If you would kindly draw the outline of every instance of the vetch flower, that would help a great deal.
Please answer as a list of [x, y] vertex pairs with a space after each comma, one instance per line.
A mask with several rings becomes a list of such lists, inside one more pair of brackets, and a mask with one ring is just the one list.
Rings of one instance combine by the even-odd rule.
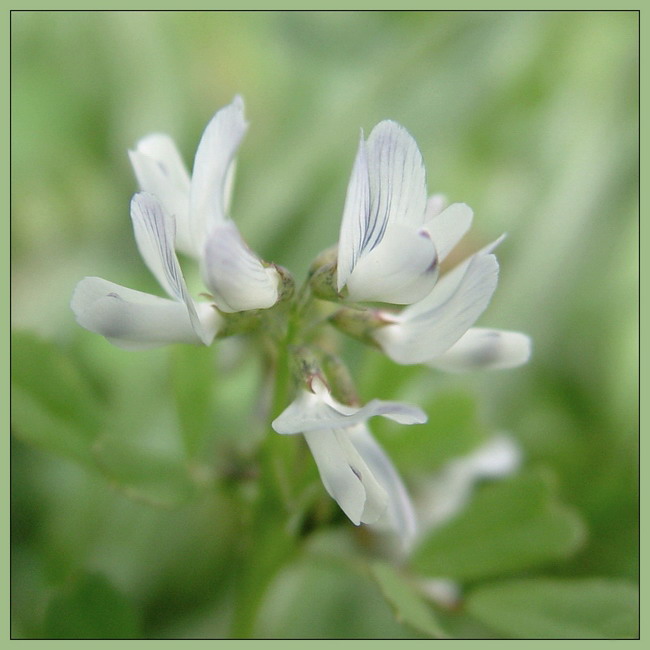
[[410, 304], [423, 298], [431, 292], [437, 280], [440, 261], [467, 230], [472, 221], [472, 210], [464, 204], [454, 204], [441, 211], [439, 197], [435, 196], [428, 201], [424, 166], [421, 154], [412, 136], [400, 124], [387, 120], [377, 124], [366, 142], [362, 134], [347, 192], [339, 238], [337, 272], [337, 288], [340, 293], [346, 286], [348, 298], [353, 301], [374, 301], [398, 304]]
[[[531, 348], [530, 338], [523, 333], [471, 327], [487, 307], [497, 285], [499, 265], [492, 251], [502, 241], [502, 237], [459, 264], [441, 278], [426, 297], [397, 313], [380, 312], [379, 317], [389, 324], [373, 331], [372, 336], [389, 358], [400, 364], [426, 363], [444, 370], [456, 371], [515, 367], [528, 361]], [[433, 221], [442, 218], [448, 211], [442, 211]], [[446, 247], [448, 251], [454, 238], [448, 238]], [[452, 228], [443, 228], [447, 233]]]
[[317, 375], [310, 380], [310, 390], [302, 389], [296, 398], [271, 425], [280, 434], [302, 433], [313, 455], [326, 490], [355, 525], [376, 523], [382, 517], [387, 518], [392, 528], [406, 542], [415, 536], [416, 520], [409, 496], [394, 466], [369, 431], [366, 422], [372, 416], [380, 415], [403, 424], [424, 423], [427, 418], [425, 413], [416, 406], [395, 402], [373, 400], [362, 407], [347, 406], [334, 399], [323, 381]]
[[504, 434], [494, 436], [469, 454], [449, 461], [442, 470], [419, 486], [416, 502], [421, 532], [432, 531], [448, 521], [464, 509], [470, 499], [474, 485], [481, 479], [494, 479], [509, 476], [518, 470], [522, 461], [522, 453], [520, 447], [513, 438]]
[[248, 248], [235, 224], [228, 215], [234, 175], [235, 155], [248, 126], [244, 116], [244, 105], [241, 96], [236, 96], [232, 103], [218, 111], [207, 126], [201, 138], [196, 154], [191, 179], [174, 143], [169, 136], [162, 134], [151, 134], [138, 142], [135, 150], [128, 153], [141, 189], [158, 197], [167, 216], [173, 217], [176, 223], [176, 248], [198, 260], [203, 280], [220, 311], [233, 312], [269, 308], [275, 304], [279, 297], [281, 278], [276, 268], [265, 263]]
[[146, 264], [170, 298], [163, 298], [127, 288], [97, 277], [85, 277], [76, 287], [70, 304], [79, 324], [89, 330], [104, 336], [113, 344], [128, 349], [145, 349], [176, 342], [210, 344], [219, 328], [220, 317], [215, 308], [208, 302], [196, 303], [190, 296], [174, 250], [175, 223], [171, 217], [165, 214], [156, 198], [146, 193], [135, 194], [131, 202], [131, 214], [137, 246]]

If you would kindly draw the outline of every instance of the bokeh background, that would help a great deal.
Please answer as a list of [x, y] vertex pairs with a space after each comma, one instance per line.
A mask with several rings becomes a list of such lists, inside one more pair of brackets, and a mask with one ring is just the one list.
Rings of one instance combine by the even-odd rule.
[[[136, 187], [125, 152], [152, 130], [172, 134], [189, 166], [207, 120], [238, 93], [244, 96], [250, 128], [240, 152], [232, 213], [250, 246], [264, 258], [285, 265], [301, 280], [315, 254], [335, 242], [358, 135], [386, 117], [399, 121], [414, 135], [426, 160], [429, 190], [472, 205], [476, 221], [463, 246], [469, 252], [508, 232], [498, 251], [502, 274], [496, 296], [478, 324], [527, 332], [535, 341], [532, 361], [520, 370], [445, 376], [420, 367], [399, 368], [353, 341], [340, 344], [364, 398], [405, 399], [426, 407], [431, 421], [416, 434], [378, 422], [374, 428], [412, 489], [498, 432], [506, 432], [520, 449], [523, 465], [512, 478], [478, 484], [467, 508], [430, 538], [402, 572], [373, 541], [339, 515], [310, 469], [322, 519], [275, 573], [260, 582], [259, 609], [248, 632], [255, 637], [420, 638], [439, 625], [451, 637], [635, 636], [638, 559], [637, 455], [638, 411], [638, 13], [628, 12], [331, 12], [14, 12], [12, 16], [12, 580], [12, 634], [16, 637], [220, 638], [231, 635], [238, 571], [247, 559], [284, 543], [272, 537], [242, 545], [248, 504], [260, 488], [239, 463], [271, 429], [254, 417], [261, 384], [259, 362], [240, 340], [223, 341], [209, 351], [182, 347], [135, 353], [120, 350], [77, 326], [68, 305], [73, 287], [85, 275], [97, 275], [129, 287], [158, 292], [133, 242], [127, 204]], [[450, 608], [428, 600], [414, 586], [424, 577], [445, 577], [462, 587], [462, 602]], [[519, 494], [525, 504], [521, 517], [507, 509]]]

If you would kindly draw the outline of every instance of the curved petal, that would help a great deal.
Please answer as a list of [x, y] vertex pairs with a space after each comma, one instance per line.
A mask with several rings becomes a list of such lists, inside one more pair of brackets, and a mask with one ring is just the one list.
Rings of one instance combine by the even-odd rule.
[[278, 299], [279, 275], [275, 269], [265, 267], [257, 256], [249, 250], [233, 222], [226, 222], [214, 228], [206, 243], [201, 271], [205, 284], [210, 290], [219, 309], [225, 312], [234, 312], [268, 308], [274, 305]]
[[457, 291], [471, 263], [478, 258], [492, 252], [505, 238], [504, 234], [444, 274], [437, 282], [434, 288], [430, 294], [418, 302], [411, 304], [406, 308], [397, 316], [397, 320], [412, 320], [421, 314], [427, 313], [440, 306], [450, 299]]
[[338, 272], [337, 284], [340, 291], [360, 259], [381, 244], [390, 225], [399, 224], [417, 230], [423, 223], [426, 201], [426, 187], [424, 167], [421, 154], [412, 136], [400, 124], [387, 120], [378, 124], [372, 131], [366, 144], [361, 140], [348, 190], [341, 227], [339, 255], [340, 268]]
[[201, 250], [205, 238], [215, 225], [224, 222], [227, 218], [227, 205], [232, 179], [234, 157], [248, 126], [244, 116], [244, 104], [241, 96], [236, 96], [231, 104], [219, 110], [212, 119], [204, 131], [195, 156], [190, 191], [190, 223], [193, 237], [197, 250]]
[[147, 136], [138, 142], [134, 151], [129, 151], [129, 155], [140, 189], [157, 197], [167, 215], [174, 219], [176, 226], [176, 248], [187, 254], [197, 257], [197, 252], [191, 240], [189, 225], [189, 205], [190, 183], [189, 175], [174, 142], [169, 136], [155, 133]]
[[473, 212], [470, 207], [463, 203], [454, 203], [439, 213], [434, 216], [425, 223], [424, 228], [430, 235], [437, 249], [440, 261], [444, 260], [450, 252], [457, 244], [469, 229], [471, 225], [473, 216]]
[[347, 280], [348, 296], [352, 301], [377, 301], [398, 304], [409, 304], [421, 299], [430, 293], [438, 277], [438, 266], [436, 249], [428, 233], [411, 229], [398, 224], [388, 227], [381, 243], [368, 253], [362, 256]]
[[135, 195], [131, 202], [131, 215], [133, 223], [136, 242], [144, 261], [165, 290], [169, 295], [184, 304], [196, 333], [207, 346], [211, 340], [208, 335], [203, 329], [197, 314], [194, 302], [190, 296], [174, 250], [174, 223], [171, 217], [164, 213], [161, 206], [156, 197], [143, 192]]
[[494, 255], [488, 254], [480, 254], [472, 258], [461, 280], [447, 299], [441, 302], [436, 299], [437, 284], [426, 301], [431, 305], [427, 310], [418, 309], [414, 314], [407, 308], [396, 317], [398, 322], [376, 330], [373, 335], [384, 351], [392, 360], [402, 364], [410, 364], [426, 362], [432, 360], [446, 351], [467, 331], [486, 308], [496, 287], [498, 278], [498, 264]]
[[340, 404], [330, 397], [327, 403], [322, 397], [306, 391], [301, 391], [295, 400], [273, 421], [272, 426], [275, 431], [282, 434], [294, 434], [323, 429], [343, 429], [364, 422], [371, 417], [379, 415], [403, 424], [412, 424], [426, 422], [427, 416], [419, 407], [403, 403], [378, 400], [372, 400], [363, 407], [350, 407]]
[[453, 345], [445, 352], [431, 361], [427, 365], [446, 371], [457, 372], [485, 369], [501, 369], [512, 368], [522, 365], [529, 360], [531, 352], [531, 338], [522, 333], [501, 330], [478, 328], [471, 328]]
[[351, 466], [333, 431], [328, 430], [316, 431], [305, 433], [305, 439], [317, 465], [322, 482], [330, 496], [335, 499], [343, 511], [355, 525], [360, 525], [366, 499], [365, 487]]
[[128, 349], [143, 349], [156, 347], [171, 343], [200, 343], [201, 339], [196, 333], [185, 305], [180, 302], [162, 298], [127, 288], [97, 277], [87, 277], [77, 284], [70, 304], [77, 320], [82, 327], [104, 336], [113, 344]]
[[424, 222], [426, 223], [433, 218], [442, 212], [448, 204], [446, 196], [440, 193], [429, 196], [426, 204]]
[[360, 253], [365, 231], [364, 227], [367, 222], [370, 208], [370, 191], [366, 147], [362, 131], [359, 145], [347, 191], [339, 237], [337, 269], [337, 290], [341, 291], [357, 262]]
[[380, 485], [387, 491], [388, 501], [386, 514], [390, 528], [399, 535], [405, 549], [410, 548], [415, 538], [417, 531], [416, 514], [411, 500], [405, 487], [392, 462], [365, 425], [358, 425], [348, 430], [351, 441]]

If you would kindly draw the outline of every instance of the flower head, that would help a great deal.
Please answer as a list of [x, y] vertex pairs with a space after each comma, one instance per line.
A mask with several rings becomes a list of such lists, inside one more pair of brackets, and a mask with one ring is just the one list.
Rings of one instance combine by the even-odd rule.
[[163, 298], [127, 288], [97, 277], [85, 277], [76, 287], [70, 304], [80, 325], [104, 336], [115, 345], [130, 349], [144, 349], [176, 342], [210, 344], [219, 328], [220, 316], [208, 302], [196, 303], [190, 296], [173, 247], [175, 227], [173, 219], [164, 213], [156, 198], [146, 193], [135, 194], [131, 202], [131, 214], [137, 246], [145, 262], [170, 298]]
[[[210, 345], [222, 320], [217, 310], [225, 313], [270, 308], [280, 298], [281, 278], [276, 267], [264, 263], [247, 247], [234, 223], [227, 215], [234, 165], [234, 156], [247, 127], [243, 112], [243, 101], [237, 96], [233, 103], [217, 112], [205, 130], [196, 154], [192, 178], [188, 174], [173, 142], [167, 135], [155, 134], [143, 138], [129, 155], [143, 192], [135, 195], [131, 203], [131, 214], [137, 246], [145, 262], [171, 299], [165, 299], [129, 289], [96, 277], [85, 278], [76, 286], [71, 305], [79, 323], [85, 328], [103, 335], [114, 344], [130, 348], [148, 348], [175, 342], [203, 343]], [[190, 296], [177, 259], [176, 249], [196, 258], [211, 300], [197, 303]]]
[[[339, 292], [346, 286], [349, 299], [356, 301], [375, 301], [399, 304], [410, 304], [425, 297], [433, 288], [437, 280], [440, 261], [470, 226], [472, 211], [464, 204], [452, 204], [441, 216], [437, 214], [438, 198], [428, 202], [424, 166], [420, 151], [411, 135], [397, 123], [388, 120], [377, 124], [366, 142], [362, 134], [347, 192], [340, 232], [338, 252], [337, 285]], [[431, 222], [432, 217], [439, 217], [435, 223]]]
[[272, 307], [278, 299], [280, 278], [276, 269], [271, 265], [264, 264], [247, 246], [228, 214], [234, 176], [235, 154], [248, 127], [244, 114], [243, 98], [236, 96], [232, 103], [217, 112], [204, 131], [195, 156], [192, 176], [190, 177], [171, 138], [162, 134], [152, 134], [139, 141], [134, 151], [128, 152], [141, 189], [157, 196], [162, 204], [164, 212], [175, 219], [177, 226], [177, 248], [198, 259], [203, 280], [220, 311], [233, 312]]
[[314, 457], [325, 488], [355, 525], [376, 523], [382, 518], [387, 519], [393, 529], [405, 540], [411, 540], [415, 533], [415, 516], [406, 490], [393, 465], [369, 431], [366, 422], [371, 416], [380, 415], [403, 424], [424, 423], [427, 418], [423, 411], [417, 407], [403, 403], [374, 400], [362, 407], [347, 406], [335, 400], [322, 380], [315, 376], [310, 383], [310, 390], [302, 389], [295, 400], [272, 424], [275, 431], [284, 434], [302, 433]]

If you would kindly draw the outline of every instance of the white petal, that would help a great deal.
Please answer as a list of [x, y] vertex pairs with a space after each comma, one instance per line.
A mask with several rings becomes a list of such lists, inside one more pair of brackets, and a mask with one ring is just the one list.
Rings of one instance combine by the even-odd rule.
[[192, 324], [186, 307], [183, 303], [158, 297], [130, 289], [96, 277], [87, 277], [78, 283], [73, 295], [71, 306], [79, 324], [89, 330], [104, 336], [113, 344], [128, 349], [145, 349], [178, 342], [187, 343], [200, 343], [201, 341]]
[[370, 206], [370, 189], [368, 171], [366, 145], [362, 132], [358, 149], [347, 191], [340, 231], [338, 251], [337, 274], [337, 286], [339, 291], [343, 288], [359, 257], [364, 237], [364, 228], [367, 222]]
[[275, 269], [265, 267], [257, 256], [247, 247], [234, 223], [230, 221], [215, 227], [206, 242], [201, 271], [205, 283], [212, 293], [219, 309], [225, 312], [234, 312], [268, 308], [274, 305], [278, 299], [279, 275]]
[[437, 282], [432, 292], [420, 301], [412, 304], [401, 312], [400, 317], [403, 320], [413, 319], [420, 314], [428, 312], [448, 301], [457, 291], [471, 263], [477, 258], [481, 256], [492, 252], [505, 238], [504, 234], [480, 250], [457, 265], [451, 270], [445, 273]]
[[424, 221], [425, 223], [441, 213], [447, 205], [447, 199], [445, 195], [438, 193], [440, 194], [431, 195], [427, 200]]
[[424, 226], [424, 229], [429, 232], [438, 252], [440, 261], [444, 260], [450, 252], [457, 244], [469, 229], [472, 222], [473, 213], [470, 207], [462, 203], [456, 203], [451, 205], [444, 210], [427, 221]]
[[421, 501], [420, 520], [422, 530], [430, 530], [436, 528], [453, 517], [464, 508], [471, 496], [472, 487], [477, 480], [484, 478], [500, 478], [515, 472], [521, 464], [522, 456], [520, 448], [512, 438], [504, 435], [494, 437], [470, 454], [450, 461], [437, 476], [427, 482], [424, 487]]
[[407, 491], [392, 462], [365, 425], [358, 425], [348, 430], [350, 439], [378, 482], [386, 491], [388, 496], [387, 515], [390, 528], [400, 536], [405, 550], [410, 547], [416, 535], [417, 528], [415, 511]]
[[363, 484], [348, 462], [348, 458], [339, 443], [334, 432], [329, 430], [317, 430], [305, 433], [305, 438], [317, 465], [321, 479], [327, 491], [355, 525], [359, 525], [362, 519], [366, 497], [366, 491]]
[[421, 154], [411, 135], [397, 123], [388, 120], [380, 123], [374, 128], [365, 144], [361, 140], [348, 190], [341, 229], [339, 254], [338, 289], [342, 288], [358, 261], [381, 243], [389, 226], [399, 223], [416, 231], [423, 223], [426, 200], [425, 172]]
[[349, 299], [355, 301], [377, 301], [398, 304], [409, 304], [423, 298], [431, 292], [438, 276], [438, 267], [436, 249], [428, 233], [397, 224], [388, 227], [380, 244], [360, 258], [347, 281]]
[[327, 404], [322, 397], [313, 394], [308, 391], [301, 391], [295, 400], [273, 421], [272, 426], [275, 431], [282, 434], [293, 434], [322, 429], [336, 429], [345, 428], [362, 423], [373, 416], [380, 415], [403, 424], [412, 424], [426, 422], [428, 416], [417, 406], [402, 403], [377, 400], [372, 400], [363, 407], [351, 407], [340, 404], [331, 398]]
[[178, 261], [174, 248], [174, 223], [171, 217], [164, 213], [161, 206], [156, 197], [143, 192], [135, 195], [131, 202], [131, 213], [136, 241], [142, 257], [149, 268], [169, 295], [184, 304], [196, 332], [206, 345], [212, 340], [204, 330], [199, 320], [194, 303], [188, 292]]
[[448, 350], [427, 364], [446, 371], [458, 372], [482, 369], [500, 369], [513, 368], [521, 365], [529, 361], [531, 350], [531, 339], [524, 334], [517, 332], [478, 328], [471, 328]]
[[152, 134], [138, 141], [135, 151], [129, 151], [129, 155], [140, 189], [157, 197], [167, 215], [173, 217], [176, 224], [176, 248], [189, 255], [198, 256], [191, 240], [189, 224], [189, 208], [190, 178], [179, 153], [172, 139], [165, 134]]
[[195, 156], [190, 193], [190, 213], [192, 233], [197, 249], [201, 248], [206, 236], [214, 226], [224, 221], [227, 217], [227, 207], [232, 179], [232, 166], [236, 152], [249, 125], [244, 118], [244, 105], [241, 96], [236, 96], [231, 104], [219, 110], [212, 119], [204, 131]]
[[450, 348], [471, 327], [487, 306], [497, 285], [498, 275], [498, 264], [494, 255], [488, 254], [479, 254], [472, 258], [461, 280], [447, 299], [441, 302], [435, 299], [434, 295], [438, 289], [438, 284], [433, 290], [431, 295], [425, 299], [430, 306], [425, 310], [419, 309], [409, 313], [410, 307], [405, 309], [397, 318], [399, 322], [379, 329], [374, 333], [374, 337], [388, 356], [398, 363], [405, 364], [421, 363], [432, 360]]

